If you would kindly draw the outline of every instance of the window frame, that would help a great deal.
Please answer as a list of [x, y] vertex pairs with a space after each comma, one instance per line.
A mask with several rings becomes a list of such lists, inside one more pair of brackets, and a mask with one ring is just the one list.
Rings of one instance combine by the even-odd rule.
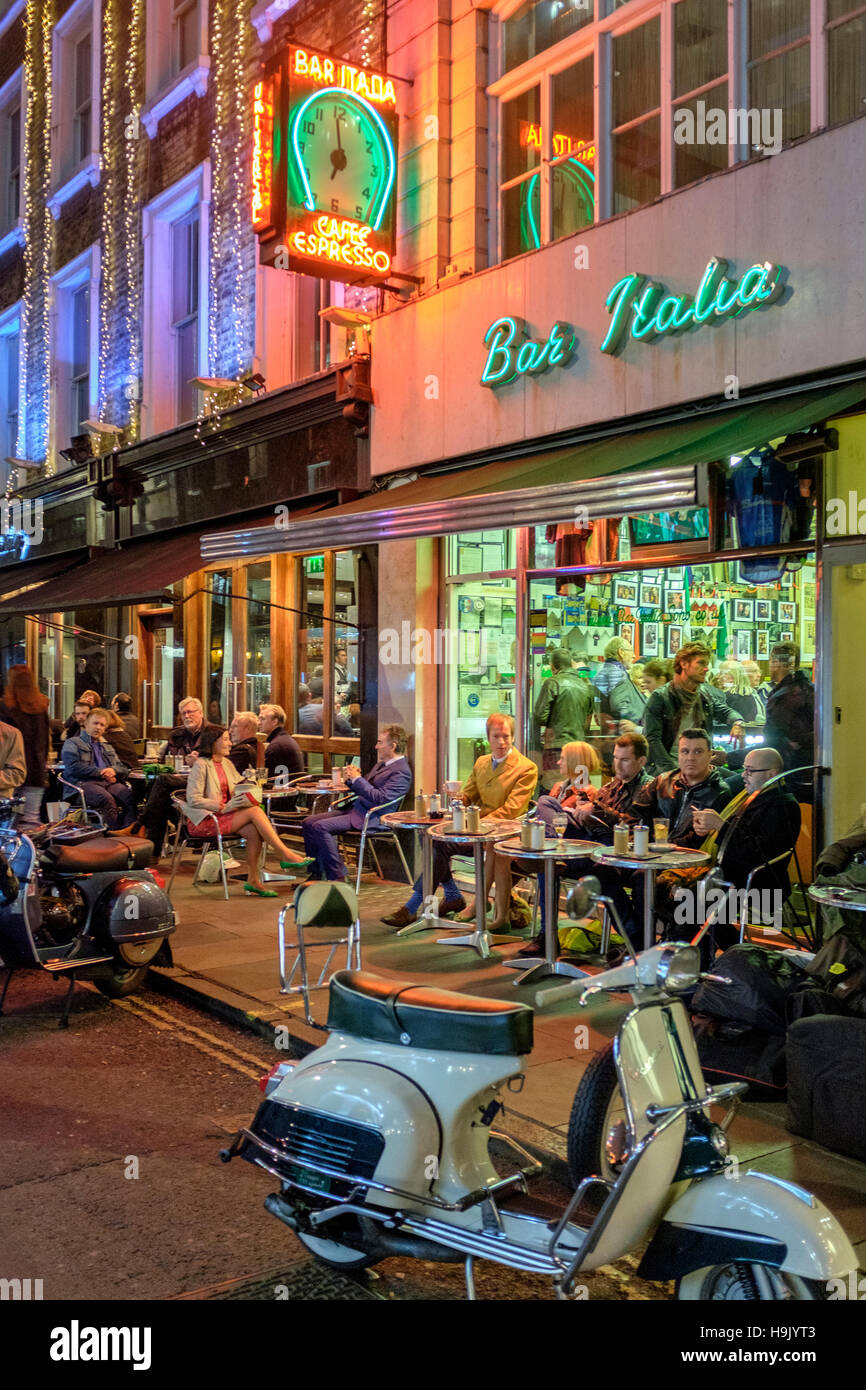
[[19, 300], [0, 315], [0, 347], [3, 353], [3, 360], [0, 364], [0, 427], [2, 438], [6, 439], [6, 426], [11, 413], [9, 400], [6, 393], [7, 381], [5, 369], [6, 339], [15, 336], [18, 340], [18, 376], [15, 399], [17, 422], [15, 440], [11, 443], [7, 454], [5, 450], [0, 455], [0, 477], [4, 490], [11, 470], [5, 462], [6, 456], [19, 457], [19, 443], [24, 437], [25, 422], [24, 418], [25, 396], [22, 390], [22, 339], [23, 301]]
[[[145, 38], [145, 103], [141, 111], [141, 118], [150, 140], [155, 137], [161, 119], [191, 95], [201, 98], [207, 91], [211, 62], [209, 54], [209, 8], [207, 0], [154, 0], [149, 4]], [[180, 69], [175, 62], [175, 19], [179, 12], [186, 13], [195, 5], [198, 19], [198, 53]]]
[[142, 230], [144, 253], [143, 306], [143, 337], [142, 434], [150, 436], [179, 426], [178, 412], [175, 352], [165, 353], [165, 339], [173, 330], [172, 277], [164, 273], [165, 266], [170, 264], [172, 227], [197, 209], [199, 221], [198, 248], [198, 313], [197, 354], [198, 374], [206, 375], [209, 356], [208, 331], [210, 207], [210, 162], [205, 161], [150, 202], [142, 211]]
[[[25, 171], [24, 166], [24, 118], [26, 106], [26, 96], [23, 65], [0, 87], [0, 128], [2, 132], [2, 143], [0, 147], [0, 216], [0, 257], [17, 244], [23, 244], [23, 198]], [[11, 174], [11, 168], [8, 156], [6, 121], [16, 106], [19, 112], [19, 145], [17, 171], [18, 177], [18, 204], [16, 216], [7, 222], [5, 214]]]
[[[100, 154], [102, 15], [101, 0], [76, 0], [54, 27], [52, 41], [52, 101], [51, 170], [48, 205], [55, 219], [59, 218], [63, 205], [86, 185], [97, 186], [101, 175]], [[76, 51], [79, 44], [89, 34], [91, 43], [90, 66], [90, 131], [87, 152], [82, 159], [75, 159], [76, 123], [75, 93], [76, 83]]]
[[[622, 215], [613, 213], [613, 137], [656, 116], [660, 121], [660, 199], [694, 184], [675, 184], [674, 112], [678, 107], [727, 81], [728, 109], [748, 108], [749, 74], [754, 67], [783, 52], [810, 45], [810, 135], [828, 125], [828, 33], [866, 13], [866, 5], [852, 5], [852, 12], [837, 20], [826, 21], [826, 0], [810, 0], [809, 33], [753, 61], [749, 57], [748, 0], [729, 0], [727, 11], [727, 72], [688, 93], [675, 94], [674, 7], [683, 0], [633, 0], [605, 15], [606, 0], [593, 0], [595, 20], [515, 68], [503, 72], [504, 48], [502, 25], [519, 10], [524, 0], [495, 0], [490, 11], [489, 53], [491, 78], [486, 89], [490, 114], [489, 186], [491, 206], [497, 211], [489, 220], [489, 264], [503, 264], [503, 193], [528, 177], [529, 173], [502, 180], [503, 103], [539, 85], [542, 128], [540, 229], [542, 248], [552, 242], [551, 172], [552, 166], [551, 77], [590, 56], [594, 62], [594, 101], [596, 197], [594, 224]], [[656, 18], [660, 16], [660, 107], [614, 129], [612, 125], [612, 83], [613, 39]], [[720, 175], [754, 157], [747, 144], [729, 145], [727, 164], [694, 180]], [[865, 110], [847, 119], [866, 117]]]
[[67, 448], [73, 435], [71, 401], [72, 373], [72, 296], [85, 285], [89, 288], [88, 415], [95, 418], [97, 411], [99, 364], [99, 293], [101, 262], [100, 247], [98, 241], [65, 265], [50, 279], [50, 334], [51, 398], [49, 450], [54, 456], [57, 470], [61, 471], [68, 465], [60, 457], [60, 450]]

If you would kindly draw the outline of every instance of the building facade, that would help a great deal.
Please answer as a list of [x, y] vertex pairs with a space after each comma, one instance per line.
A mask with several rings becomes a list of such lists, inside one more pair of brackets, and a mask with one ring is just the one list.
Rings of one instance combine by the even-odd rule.
[[[189, 689], [221, 718], [269, 696], [297, 715], [297, 683], [322, 681], [324, 728], [306, 743], [311, 759], [370, 749], [377, 718], [406, 725], [420, 785], [466, 773], [494, 708], [510, 711], [543, 776], [551, 749], [534, 714], [552, 645], [567, 645], [591, 673], [610, 637], [622, 635], [645, 660], [670, 658], [682, 642], [702, 636], [721, 660], [756, 663], [762, 679], [773, 642], [794, 640], [819, 695], [815, 743], [802, 757], [834, 771], [814, 778], [816, 815], [839, 834], [860, 808], [855, 762], [843, 752], [855, 735], [866, 556], [859, 506], [866, 455], [866, 303], [857, 279], [866, 150], [866, 11], [851, 0], [611, 0], [482, 6], [413, 0], [387, 5], [122, 3], [47, 6], [8, 4], [1, 22], [5, 225], [0, 227], [0, 344], [5, 350], [2, 407], [14, 499], [43, 507], [40, 544], [9, 534], [0, 620], [7, 661], [25, 650], [61, 712], [82, 682], [132, 690], [153, 730], [169, 726], [177, 698]], [[352, 284], [259, 261], [252, 211], [255, 84], [291, 42], [393, 79], [397, 120], [394, 258], [387, 278]], [[339, 733], [333, 712], [344, 650], [351, 690], [353, 741]], [[97, 460], [60, 457], [91, 419], [100, 424]]]

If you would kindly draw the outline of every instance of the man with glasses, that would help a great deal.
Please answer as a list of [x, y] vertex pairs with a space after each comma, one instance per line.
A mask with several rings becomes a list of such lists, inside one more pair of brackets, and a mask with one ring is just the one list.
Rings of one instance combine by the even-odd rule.
[[[721, 861], [721, 877], [738, 889], [745, 889], [749, 874], [761, 864], [770, 865], [756, 874], [749, 888], [761, 896], [750, 905], [769, 903], [770, 910], [762, 916], [778, 923], [783, 903], [790, 893], [788, 863], [801, 828], [800, 805], [779, 777], [783, 770], [783, 760], [777, 749], [762, 746], [748, 752], [743, 767], [744, 789], [721, 812], [708, 808], [693, 811], [694, 830], [712, 839], [708, 846], [715, 862]], [[694, 876], [683, 871], [670, 871], [658, 877], [656, 910], [670, 925], [674, 936], [687, 939], [702, 925], [704, 918]], [[739, 939], [739, 920], [723, 907], [714, 930], [715, 941], [724, 948]], [[712, 945], [708, 935], [702, 945], [705, 966], [712, 960]], [[757, 913], [752, 910], [749, 919], [754, 921]], [[778, 863], [769, 864], [780, 856]]]

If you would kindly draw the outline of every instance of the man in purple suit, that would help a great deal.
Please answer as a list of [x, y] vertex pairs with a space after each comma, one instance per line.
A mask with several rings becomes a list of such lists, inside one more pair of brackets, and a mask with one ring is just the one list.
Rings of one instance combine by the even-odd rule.
[[[347, 876], [346, 865], [340, 854], [336, 836], [349, 829], [361, 830], [368, 810], [403, 797], [411, 785], [412, 775], [406, 756], [407, 734], [400, 725], [384, 725], [381, 730], [376, 745], [379, 760], [366, 777], [351, 765], [342, 769], [343, 775], [356, 799], [347, 811], [336, 810], [309, 816], [303, 821], [303, 836], [306, 853], [318, 861], [311, 877], [321, 876], [329, 880], [344, 881]], [[378, 824], [378, 814], [369, 821], [372, 828]]]

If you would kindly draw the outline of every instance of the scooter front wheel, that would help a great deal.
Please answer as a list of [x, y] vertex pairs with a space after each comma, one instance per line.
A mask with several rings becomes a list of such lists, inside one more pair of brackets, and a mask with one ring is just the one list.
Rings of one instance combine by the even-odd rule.
[[727, 1265], [703, 1267], [680, 1278], [677, 1284], [677, 1299], [692, 1301], [824, 1301], [829, 1296], [825, 1285], [818, 1281], [803, 1278], [767, 1265], [747, 1263], [732, 1263]]
[[598, 1175], [610, 1182], [615, 1181], [628, 1155], [628, 1119], [614, 1060], [613, 1042], [591, 1059], [579, 1085], [572, 1105], [567, 1142], [568, 1177], [575, 1188], [588, 1176]]
[[113, 970], [111, 974], [94, 978], [93, 982], [100, 991], [109, 998], [124, 998], [136, 992], [142, 985], [148, 972], [149, 965], [134, 967], [123, 966], [119, 964]]
[[296, 1232], [298, 1239], [311, 1254], [332, 1268], [346, 1272], [359, 1271], [378, 1263], [380, 1257], [364, 1253], [350, 1246], [319, 1237], [315, 1237], [301, 1232]]

